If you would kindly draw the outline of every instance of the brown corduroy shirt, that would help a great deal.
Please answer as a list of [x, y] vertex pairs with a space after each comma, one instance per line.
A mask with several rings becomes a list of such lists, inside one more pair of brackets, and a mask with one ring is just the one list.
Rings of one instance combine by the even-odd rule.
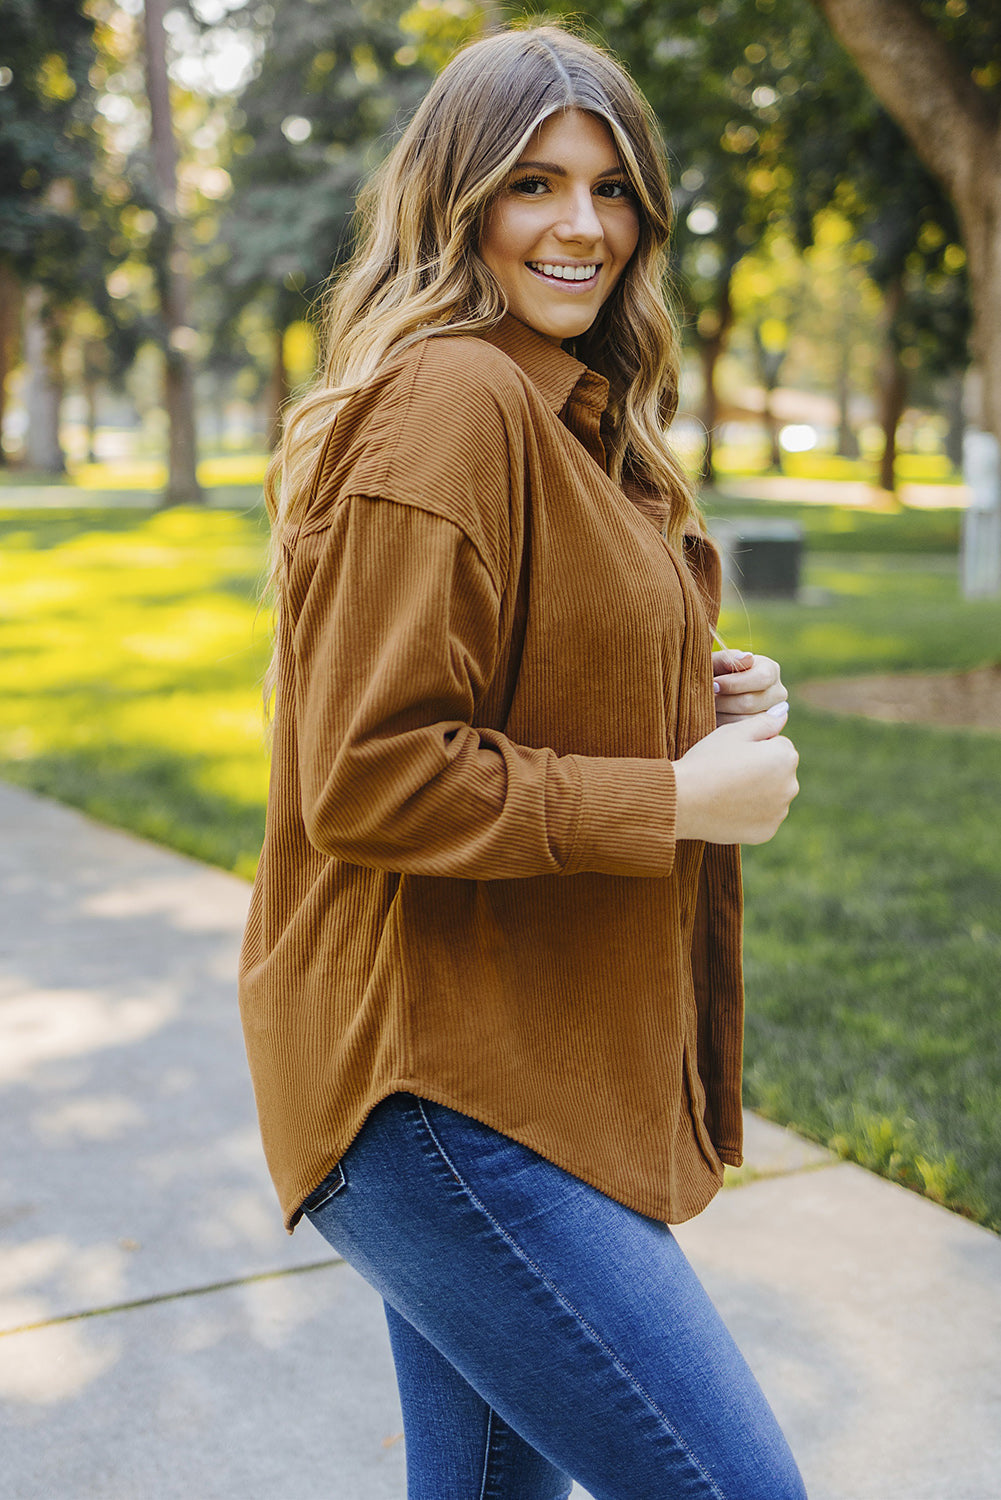
[[284, 537], [287, 571], [267, 827], [241, 959], [241, 1009], [266, 1154], [290, 1229], [306, 1197], [345, 1152], [375, 1103], [397, 1090], [424, 1096], [478, 1119], [644, 1214], [677, 1223], [702, 1210], [720, 1185], [723, 1161], [739, 1164], [742, 1011], [739, 850], [676, 840], [673, 760], [714, 727], [710, 623], [718, 607], [719, 563], [708, 543], [694, 537], [684, 561], [608, 477], [599, 427], [608, 385], [568, 354], [509, 316], [489, 337], [431, 337], [395, 360], [336, 416], [304, 520]]

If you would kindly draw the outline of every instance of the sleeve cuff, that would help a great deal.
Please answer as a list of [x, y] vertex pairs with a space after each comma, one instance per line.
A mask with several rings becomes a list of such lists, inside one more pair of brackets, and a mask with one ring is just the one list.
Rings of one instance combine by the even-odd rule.
[[676, 783], [673, 763], [669, 759], [610, 758], [570, 756], [580, 777], [580, 807], [564, 874], [589, 872], [632, 877], [666, 877], [672, 872], [675, 857]]

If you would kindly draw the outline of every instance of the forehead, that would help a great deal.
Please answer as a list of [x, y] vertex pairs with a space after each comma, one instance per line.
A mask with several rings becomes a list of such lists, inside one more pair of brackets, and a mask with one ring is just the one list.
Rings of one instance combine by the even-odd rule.
[[523, 158], [555, 160], [562, 156], [579, 159], [583, 155], [601, 161], [602, 166], [620, 166], [620, 159], [613, 135], [607, 123], [597, 115], [578, 109], [556, 111], [544, 120], [530, 138], [522, 154]]

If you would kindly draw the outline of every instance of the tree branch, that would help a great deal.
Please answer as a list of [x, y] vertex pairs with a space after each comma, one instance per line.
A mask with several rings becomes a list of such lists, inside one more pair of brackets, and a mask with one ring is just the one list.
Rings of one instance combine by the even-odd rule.
[[998, 121], [995, 113], [958, 58], [912, 0], [813, 0], [839, 42], [848, 52], [879, 99], [908, 136], [914, 149], [957, 204], [968, 202], [979, 177], [997, 149]]

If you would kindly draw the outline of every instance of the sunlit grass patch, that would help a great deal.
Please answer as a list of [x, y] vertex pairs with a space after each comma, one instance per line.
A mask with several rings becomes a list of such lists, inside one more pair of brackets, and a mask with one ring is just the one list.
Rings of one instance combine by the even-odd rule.
[[885, 510], [858, 506], [805, 504], [786, 500], [754, 501], [709, 491], [702, 494], [703, 507], [711, 524], [714, 518], [724, 520], [747, 516], [794, 522], [801, 526], [809, 552], [842, 552], [873, 554], [945, 554], [956, 550], [960, 541], [961, 513], [958, 509], [942, 510], [910, 509]]
[[[0, 701], [0, 755], [7, 778], [73, 802], [91, 813], [248, 875], [253, 873], [261, 838], [267, 773], [259, 685], [269, 649], [269, 622], [257, 604], [265, 541], [259, 520], [227, 512], [177, 509], [165, 511], [0, 516], [0, 654], [4, 692]], [[44, 550], [36, 544], [56, 533], [60, 539]]]
[[[781, 472], [790, 477], [812, 480], [876, 483], [878, 472], [878, 454], [868, 453], [856, 458], [846, 458], [830, 452], [814, 449], [803, 452], [786, 452], [782, 454]], [[714, 451], [714, 464], [718, 473], [731, 477], [760, 475], [772, 472], [770, 446], [763, 435], [757, 439], [717, 442]], [[924, 484], [959, 484], [963, 481], [946, 454], [937, 453], [898, 453], [895, 463], [897, 482]]]
[[[135, 457], [79, 464], [72, 469], [71, 483], [88, 490], [101, 491], [132, 490], [158, 492], [165, 486], [167, 478], [166, 464], [160, 459]], [[269, 458], [263, 454], [233, 454], [205, 458], [198, 463], [196, 472], [199, 483], [206, 488], [221, 486], [261, 486]]]

